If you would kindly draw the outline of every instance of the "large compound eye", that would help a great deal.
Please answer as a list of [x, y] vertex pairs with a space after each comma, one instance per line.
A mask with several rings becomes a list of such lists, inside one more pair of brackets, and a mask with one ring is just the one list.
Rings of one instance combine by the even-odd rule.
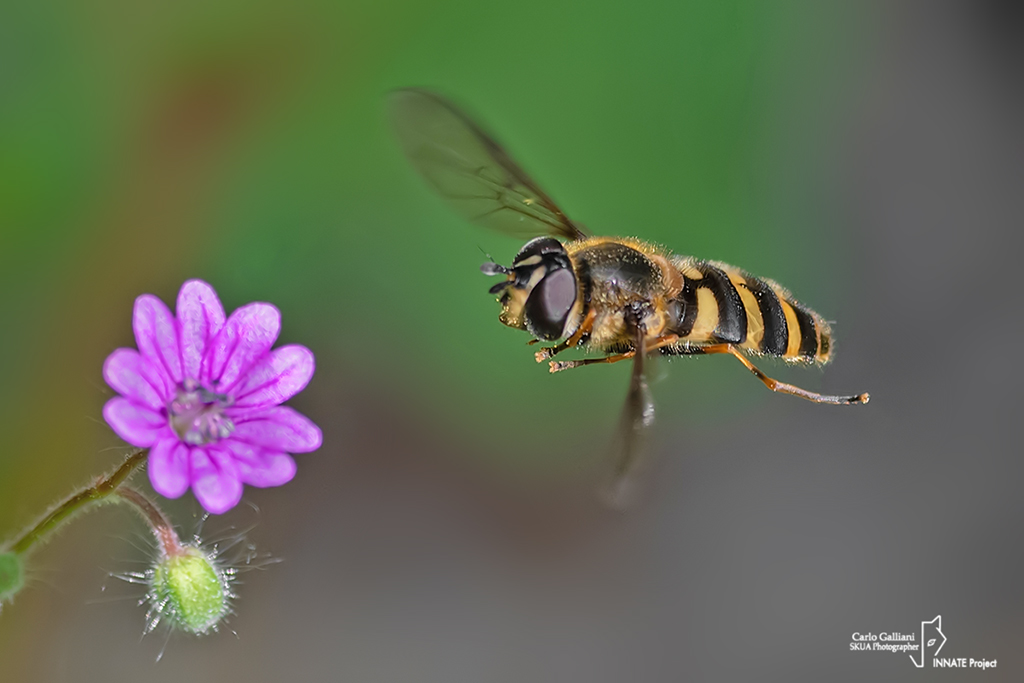
[[525, 304], [524, 315], [528, 330], [537, 337], [546, 340], [553, 340], [562, 336], [567, 316], [575, 301], [577, 294], [576, 278], [570, 268], [559, 268], [548, 273], [532, 290]]
[[550, 237], [539, 237], [533, 239], [523, 246], [513, 261], [513, 266], [521, 264], [532, 257], [539, 257], [549, 253], [560, 253], [565, 254], [565, 248], [557, 239]]

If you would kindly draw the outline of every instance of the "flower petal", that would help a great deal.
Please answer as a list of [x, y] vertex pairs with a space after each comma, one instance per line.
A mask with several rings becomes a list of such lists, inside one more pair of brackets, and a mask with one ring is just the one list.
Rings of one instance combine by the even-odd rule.
[[242, 375], [271, 348], [280, 331], [280, 314], [277, 308], [270, 304], [257, 302], [242, 307], [233, 312], [218, 335], [214, 338], [209, 347], [203, 365], [201, 382], [218, 392], [227, 392]]
[[311, 420], [290, 408], [282, 406], [278, 406], [238, 420], [231, 438], [271, 450], [293, 453], [309, 452], [318, 449], [322, 442], [322, 432]]
[[103, 411], [104, 418], [114, 431], [127, 442], [138, 447], [150, 447], [161, 437], [173, 434], [170, 430], [166, 419], [161, 413], [121, 397], [116, 397], [109, 400], [105, 405]]
[[288, 482], [296, 475], [296, 464], [289, 454], [281, 452], [268, 451], [256, 446], [230, 439], [221, 442], [217, 445], [228, 450], [233, 458], [240, 478], [244, 483], [258, 487], [269, 487], [282, 485]]
[[289, 345], [274, 350], [253, 366], [240, 380], [232, 392], [235, 398], [234, 406], [240, 408], [261, 408], [279, 405], [301, 391], [309, 383], [315, 368], [314, 356], [310, 350], [300, 345]]
[[177, 299], [176, 312], [181, 334], [180, 342], [183, 374], [185, 378], [199, 379], [202, 362], [210, 343], [224, 326], [225, 314], [223, 307], [214, 289], [207, 283], [201, 280], [189, 280], [183, 284]]
[[108, 385], [120, 394], [136, 403], [158, 410], [164, 407], [173, 393], [172, 387], [168, 385], [165, 373], [160, 370], [151, 362], [134, 349], [120, 348], [109, 355], [103, 366], [103, 376]]
[[133, 315], [133, 327], [137, 345], [142, 355], [160, 366], [176, 384], [182, 381], [181, 359], [179, 350], [177, 322], [165, 304], [158, 297], [147, 294], [136, 298]]
[[230, 456], [213, 448], [192, 448], [191, 453], [192, 490], [203, 508], [212, 514], [221, 514], [233, 508], [242, 498], [243, 486], [233, 462]]
[[159, 440], [151, 449], [148, 456], [147, 470], [153, 489], [163, 496], [169, 498], [178, 498], [188, 490], [190, 482], [190, 460], [189, 447], [175, 437]]

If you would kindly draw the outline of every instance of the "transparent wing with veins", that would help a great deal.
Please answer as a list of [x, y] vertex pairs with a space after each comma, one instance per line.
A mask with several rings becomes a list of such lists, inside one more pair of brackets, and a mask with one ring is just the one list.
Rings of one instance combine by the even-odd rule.
[[655, 415], [655, 408], [648, 382], [648, 363], [654, 359], [647, 356], [645, 345], [645, 333], [642, 328], [638, 328], [630, 384], [615, 442], [614, 464], [609, 481], [598, 493], [605, 504], [614, 509], [624, 510], [634, 503], [637, 493], [637, 485], [647, 447], [647, 440]]
[[461, 215], [475, 223], [522, 238], [547, 235], [573, 240], [581, 239], [587, 236], [522, 169], [491, 136], [454, 105], [435, 93], [417, 89], [403, 89], [390, 94], [389, 108], [393, 126], [405, 155], [427, 183]]

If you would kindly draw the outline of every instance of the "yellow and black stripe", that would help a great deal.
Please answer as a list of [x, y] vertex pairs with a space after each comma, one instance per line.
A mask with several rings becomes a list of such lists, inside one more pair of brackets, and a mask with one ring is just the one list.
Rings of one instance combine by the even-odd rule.
[[772, 281], [756, 277], [727, 264], [682, 258], [675, 263], [683, 277], [683, 285], [674, 302], [678, 317], [670, 332], [680, 335], [680, 343], [664, 348], [668, 354], [699, 354], [701, 346], [728, 343], [752, 353], [776, 356], [789, 360], [825, 364], [831, 357], [831, 329], [821, 316], [797, 302], [788, 291]]

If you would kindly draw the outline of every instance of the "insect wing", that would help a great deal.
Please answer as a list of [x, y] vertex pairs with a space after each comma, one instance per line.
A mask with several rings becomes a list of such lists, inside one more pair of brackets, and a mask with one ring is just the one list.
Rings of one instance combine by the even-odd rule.
[[491, 137], [455, 106], [437, 94], [417, 89], [405, 89], [394, 92], [390, 97], [389, 107], [392, 123], [405, 155], [429, 185], [461, 215], [478, 224], [522, 238], [546, 235], [576, 240], [586, 236]]
[[647, 357], [644, 348], [644, 333], [640, 331], [637, 338], [630, 383], [619, 427], [614, 464], [610, 482], [599, 492], [605, 504], [615, 509], [624, 509], [630, 507], [636, 497], [637, 481], [645, 453], [648, 434], [654, 421], [655, 409], [646, 374]]

